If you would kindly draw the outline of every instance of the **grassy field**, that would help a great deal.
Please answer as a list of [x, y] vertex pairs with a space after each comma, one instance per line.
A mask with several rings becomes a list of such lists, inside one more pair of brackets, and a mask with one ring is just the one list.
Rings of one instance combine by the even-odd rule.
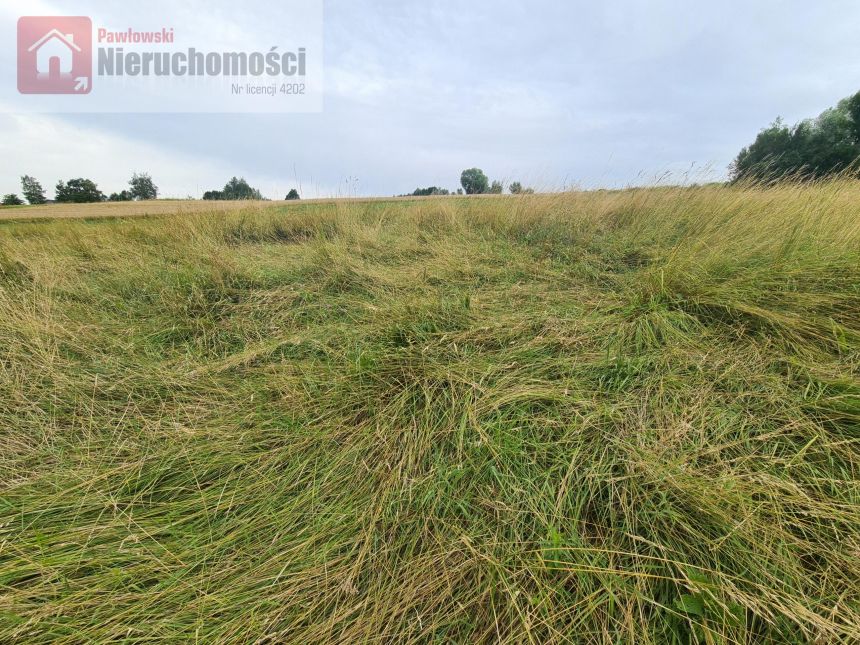
[[[85, 204], [65, 203], [56, 203], [34, 206], [0, 207], [0, 220], [32, 221], [46, 219], [85, 219], [154, 216], [172, 215], [177, 216], [199, 213], [225, 213], [253, 209], [291, 206], [298, 207], [295, 202], [279, 201], [216, 201], [159, 199], [151, 201], [117, 202], [106, 202]], [[300, 206], [314, 205], [321, 206], [337, 203], [363, 204], [424, 201], [439, 199], [438, 197], [417, 197], [410, 196], [397, 198], [325, 198], [304, 200]], [[500, 199], [495, 195], [478, 195], [470, 199]]]
[[860, 610], [860, 185], [839, 182], [769, 189], [702, 187], [508, 198], [284, 205], [128, 219], [0, 222], [0, 642], [539, 643], [858, 643]]
[[[80, 219], [130, 217], [167, 215], [182, 216], [195, 213], [222, 213], [248, 209], [250, 203], [246, 201], [159, 200], [151, 201], [119, 202], [106, 202], [91, 204], [48, 204], [36, 206], [10, 207], [0, 207], [0, 220]], [[283, 206], [288, 202], [255, 203], [256, 207], [269, 206]]]

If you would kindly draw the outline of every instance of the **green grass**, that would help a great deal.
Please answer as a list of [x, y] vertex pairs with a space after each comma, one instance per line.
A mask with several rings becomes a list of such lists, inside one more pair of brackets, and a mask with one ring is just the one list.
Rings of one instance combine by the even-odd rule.
[[860, 186], [838, 182], [806, 186], [660, 189], [482, 200], [318, 204], [172, 217], [0, 224], [0, 642], [200, 642], [813, 643], [858, 642], [860, 618]]

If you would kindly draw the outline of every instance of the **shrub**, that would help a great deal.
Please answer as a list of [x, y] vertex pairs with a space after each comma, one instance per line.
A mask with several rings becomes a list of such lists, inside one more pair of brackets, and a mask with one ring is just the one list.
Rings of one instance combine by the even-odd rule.
[[3, 197], [2, 202], [2, 206], [17, 206], [25, 204], [16, 194], [8, 194]]
[[425, 188], [419, 188], [415, 190], [412, 194], [412, 196], [445, 196], [451, 193], [446, 189], [441, 188], [434, 186]]
[[525, 187], [519, 182], [513, 182], [509, 188], [510, 193], [515, 195], [522, 194], [534, 194], [534, 189]]

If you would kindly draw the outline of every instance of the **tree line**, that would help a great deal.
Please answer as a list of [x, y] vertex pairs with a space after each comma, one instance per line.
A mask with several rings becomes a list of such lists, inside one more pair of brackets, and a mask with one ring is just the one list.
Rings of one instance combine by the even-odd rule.
[[[243, 178], [238, 178], [234, 176], [225, 185], [222, 190], [211, 190], [204, 193], [202, 199], [209, 201], [257, 200], [265, 200], [260, 190], [253, 187]], [[298, 189], [292, 188], [285, 197], [286, 201], [300, 200], [301, 197]]]
[[[135, 173], [129, 181], [129, 188], [106, 196], [91, 179], [77, 178], [58, 182], [55, 188], [55, 203], [84, 203], [136, 201], [143, 200], [153, 200], [158, 198], [159, 189], [148, 173]], [[243, 178], [232, 177], [222, 189], [206, 191], [203, 196], [203, 200], [265, 200], [260, 191], [252, 186]], [[44, 190], [40, 182], [31, 176], [26, 175], [21, 178], [21, 193], [28, 204], [37, 205], [49, 203]], [[17, 206], [26, 204], [16, 193], [3, 196], [2, 206]], [[300, 200], [300, 193], [293, 187], [286, 196], [285, 200]]]
[[752, 144], [742, 149], [730, 167], [730, 176], [733, 181], [746, 180], [770, 182], [787, 179], [796, 180], [817, 179], [840, 174], [849, 174], [856, 177], [860, 168], [860, 92], [844, 99], [815, 118], [804, 120], [792, 126], [788, 126], [779, 118], [759, 133]]
[[[59, 203], [83, 203], [131, 201], [157, 199], [160, 191], [148, 173], [135, 173], [129, 181], [129, 188], [118, 193], [104, 194], [93, 180], [78, 178], [58, 182], [55, 188], [55, 201]], [[435, 186], [416, 189], [410, 196], [430, 196], [500, 194], [506, 192], [504, 183], [497, 180], [491, 182], [483, 170], [475, 167], [462, 171], [460, 179], [461, 188], [451, 191]], [[220, 189], [208, 190], [202, 195], [202, 199], [208, 201], [265, 200], [260, 190], [252, 186], [243, 178], [234, 176]], [[22, 194], [30, 205], [43, 204], [48, 202], [42, 185], [34, 178], [26, 175], [21, 178]], [[517, 181], [511, 183], [507, 188], [511, 194], [531, 194], [536, 192]], [[15, 194], [5, 195], [2, 201], [3, 206], [23, 205], [24, 201]], [[302, 199], [299, 191], [293, 187], [284, 198], [289, 201]]]
[[[148, 173], [134, 173], [129, 182], [129, 188], [118, 193], [104, 194], [92, 180], [83, 178], [76, 178], [66, 181], [60, 180], [55, 187], [55, 201], [59, 203], [91, 203], [107, 201], [132, 201], [157, 199], [158, 188]], [[21, 192], [28, 204], [35, 205], [44, 204], [48, 202], [45, 191], [40, 182], [31, 176], [26, 175], [21, 178]], [[1, 205], [8, 206], [23, 205], [24, 201], [16, 194], [8, 194], [3, 197]]]
[[[400, 196], [437, 196], [457, 195], [502, 194], [506, 191], [503, 182], [495, 180], [491, 182], [483, 170], [476, 168], [471, 168], [461, 172], [461, 188], [452, 191], [434, 186], [423, 188], [419, 188], [409, 195]], [[534, 194], [534, 189], [525, 187], [519, 181], [510, 183], [508, 189], [511, 194]]]
[[[730, 180], [735, 181], [748, 180], [769, 182], [787, 179], [797, 180], [814, 179], [840, 174], [860, 175], [860, 91], [817, 116], [788, 127], [780, 118], [759, 133], [753, 143], [742, 149], [730, 166]], [[109, 201], [129, 201], [157, 199], [159, 190], [148, 173], [135, 173], [129, 181], [129, 189], [105, 195], [91, 179], [79, 178], [59, 182], [55, 188], [55, 201], [61, 203], [87, 203]], [[502, 194], [506, 188], [501, 181], [491, 181], [480, 168], [470, 168], [460, 173], [461, 188], [452, 191], [434, 186], [416, 189], [411, 196]], [[263, 200], [262, 193], [243, 178], [232, 177], [221, 190], [205, 191], [203, 200]], [[33, 177], [25, 174], [21, 179], [21, 193], [28, 204], [35, 205], [47, 203], [44, 187]], [[511, 194], [531, 194], [534, 190], [514, 181], [507, 187]], [[16, 194], [7, 194], [2, 199], [2, 206], [24, 205], [24, 201]], [[300, 193], [294, 188], [286, 195], [285, 200], [300, 200]]]

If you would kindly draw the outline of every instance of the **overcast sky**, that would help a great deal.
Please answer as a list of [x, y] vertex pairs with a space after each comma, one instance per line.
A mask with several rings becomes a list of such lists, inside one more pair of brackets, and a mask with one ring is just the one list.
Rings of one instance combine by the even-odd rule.
[[[695, 0], [470, 0], [325, 0], [325, 108], [322, 114], [244, 115], [33, 115], [0, 113], [0, 193], [19, 192], [18, 176], [28, 172], [52, 188], [59, 178], [93, 177], [105, 192], [120, 191], [133, 171], [150, 171], [166, 196], [198, 196], [203, 190], [220, 187], [234, 174], [246, 177], [269, 197], [282, 198], [288, 188], [299, 182], [305, 195], [393, 195], [429, 185], [456, 188], [462, 168], [480, 166], [492, 179], [519, 180], [542, 189], [650, 184], [668, 172], [681, 179], [690, 168], [697, 179], [721, 179], [735, 153], [778, 115], [791, 122], [814, 115], [860, 89], [860, 4], [854, 0], [722, 0], [718, 2]], [[53, 12], [59, 3], [39, 0], [2, 0], [0, 19], [14, 22], [18, 16]], [[266, 15], [253, 16], [265, 25]]]

